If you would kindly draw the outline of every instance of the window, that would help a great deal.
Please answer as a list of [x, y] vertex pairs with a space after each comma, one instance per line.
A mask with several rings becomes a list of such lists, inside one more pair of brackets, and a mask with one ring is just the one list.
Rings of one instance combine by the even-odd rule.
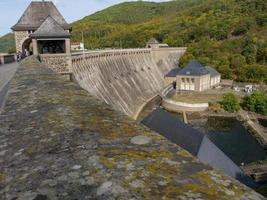
[[191, 77], [191, 82], [194, 83], [195, 82], [193, 77], [192, 79]]

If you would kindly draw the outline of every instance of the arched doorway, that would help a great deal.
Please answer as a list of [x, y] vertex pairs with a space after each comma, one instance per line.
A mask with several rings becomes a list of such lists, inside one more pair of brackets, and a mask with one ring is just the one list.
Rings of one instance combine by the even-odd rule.
[[33, 52], [33, 47], [32, 40], [33, 39], [29, 38], [25, 40], [22, 45], [22, 50], [25, 51], [23, 50], [28, 50], [30, 53], [31, 55]]

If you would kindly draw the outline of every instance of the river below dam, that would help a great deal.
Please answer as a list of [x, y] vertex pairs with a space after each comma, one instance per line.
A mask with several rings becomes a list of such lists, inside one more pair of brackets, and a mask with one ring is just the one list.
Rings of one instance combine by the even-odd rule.
[[166, 137], [169, 140], [185, 149], [202, 161], [211, 165], [226, 174], [235, 178], [246, 185], [253, 188], [257, 187], [250, 177], [244, 174], [240, 167], [241, 165], [245, 165], [257, 161], [266, 159], [266, 154], [264, 149], [252, 135], [246, 129], [241, 122], [234, 118], [218, 117], [204, 117], [189, 116], [188, 120], [190, 124], [185, 124], [182, 120], [182, 115], [169, 112], [158, 106], [146, 117], [141, 121], [144, 125]]
[[[189, 116], [189, 126], [198, 131], [202, 133], [206, 136], [238, 166], [239, 166], [260, 160], [264, 160], [266, 156], [265, 150], [251, 134], [246, 129], [241, 122], [234, 118], [217, 117], [195, 118], [197, 117], [191, 118]], [[166, 119], [162, 117], [157, 117], [157, 124], [149, 123], [149, 118], [153, 117], [154, 111], [148, 117], [143, 120], [143, 123], [153, 130], [160, 128], [162, 131], [166, 130], [171, 131], [169, 130], [178, 127], [166, 127]], [[177, 123], [182, 123], [182, 115], [175, 113], [168, 112], [164, 110], [168, 114], [170, 118], [175, 118], [177, 121]], [[162, 107], [157, 109], [163, 110]], [[190, 129], [187, 130], [190, 131]]]
[[265, 159], [266, 154], [262, 146], [258, 142], [245, 128], [241, 123], [241, 122], [234, 118], [213, 117], [209, 117], [205, 119], [199, 119], [189, 120], [190, 126], [198, 130], [207, 135], [210, 140], [218, 147], [232, 160], [239, 166], [243, 164], [248, 164], [252, 162]]

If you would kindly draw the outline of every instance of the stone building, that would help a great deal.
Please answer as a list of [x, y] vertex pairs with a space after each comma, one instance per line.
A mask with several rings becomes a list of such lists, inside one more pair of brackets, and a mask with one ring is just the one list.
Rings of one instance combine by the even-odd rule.
[[84, 43], [78, 42], [75, 43], [74, 41], [72, 44], [71, 42], [71, 51], [76, 51], [85, 50], [84, 45]]
[[172, 84], [172, 83], [176, 83], [176, 77], [181, 69], [180, 67], [177, 67], [173, 69], [168, 73], [166, 74], [164, 78], [165, 82], [165, 84], [166, 86]]
[[147, 42], [146, 47], [147, 48], [153, 48], [151, 49], [158, 48], [168, 48], [169, 47], [168, 44], [159, 43], [155, 38], [152, 38]]
[[204, 66], [195, 60], [192, 60], [187, 66], [182, 69], [176, 68], [171, 71], [166, 75], [165, 76], [165, 83], [168, 84], [175, 82], [176, 82], [176, 90], [179, 91], [204, 91], [216, 86], [220, 84], [221, 79], [221, 75], [213, 68], [208, 66]]
[[16, 24], [11, 28], [14, 32], [17, 52], [20, 51], [27, 50], [31, 52], [35, 55], [44, 54], [57, 54], [59, 53], [70, 54], [70, 36], [71, 26], [67, 23], [54, 4], [50, 1], [32, 1], [22, 16]]

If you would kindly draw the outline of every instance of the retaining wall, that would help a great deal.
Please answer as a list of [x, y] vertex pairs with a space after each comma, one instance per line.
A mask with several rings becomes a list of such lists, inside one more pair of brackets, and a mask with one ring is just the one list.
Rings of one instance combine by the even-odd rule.
[[209, 105], [208, 103], [194, 104], [190, 104], [182, 102], [179, 102], [164, 98], [162, 102], [162, 105], [166, 110], [174, 112], [181, 112], [185, 111], [190, 112], [197, 112], [204, 111], [208, 109]]
[[15, 61], [15, 55], [11, 54], [3, 54], [1, 55], [0, 53], [0, 64], [4, 64], [11, 63]]

